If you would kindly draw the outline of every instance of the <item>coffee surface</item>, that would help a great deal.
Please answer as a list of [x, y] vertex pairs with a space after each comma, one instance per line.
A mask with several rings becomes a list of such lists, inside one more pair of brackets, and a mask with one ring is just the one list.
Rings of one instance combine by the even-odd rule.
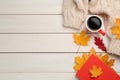
[[87, 22], [88, 27], [92, 30], [97, 30], [101, 28], [102, 23], [99, 17], [93, 16], [89, 18]]

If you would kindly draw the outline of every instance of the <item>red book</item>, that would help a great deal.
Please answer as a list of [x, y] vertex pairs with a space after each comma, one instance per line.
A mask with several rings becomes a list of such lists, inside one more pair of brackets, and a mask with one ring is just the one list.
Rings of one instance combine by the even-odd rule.
[[[76, 76], [81, 80], [120, 80], [120, 76], [111, 68], [101, 61], [97, 56], [93, 55], [90, 56], [90, 57], [83, 66], [77, 73]], [[93, 65], [96, 65], [97, 67], [101, 67], [102, 71], [102, 74], [96, 78], [92, 78], [90, 73], [89, 70], [92, 69]]]

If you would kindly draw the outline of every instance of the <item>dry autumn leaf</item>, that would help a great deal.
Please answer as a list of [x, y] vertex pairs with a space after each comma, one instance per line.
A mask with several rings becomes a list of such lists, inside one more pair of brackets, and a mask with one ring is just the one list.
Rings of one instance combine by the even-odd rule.
[[106, 54], [102, 56], [101, 59], [102, 61], [110, 67], [114, 65], [115, 60], [113, 59], [109, 59], [109, 58], [108, 54]]
[[101, 67], [96, 67], [94, 64], [91, 70], [90, 68], [91, 77], [94, 77], [95, 78], [101, 75], [102, 74], [102, 70]]
[[120, 26], [120, 19], [117, 18], [116, 21], [116, 25]]
[[108, 59], [109, 59], [108, 54], [104, 54], [106, 55], [102, 56], [101, 60], [105, 63], [107, 63]]
[[114, 59], [110, 59], [108, 63], [107, 61], [107, 65], [111, 67], [112, 66], [114, 65], [115, 60]]
[[118, 35], [116, 37], [116, 39], [120, 39], [120, 19], [116, 19], [116, 26], [112, 27], [111, 30], [114, 35]]
[[90, 51], [90, 56], [92, 54], [96, 55], [96, 52], [94, 48], [92, 47]]
[[95, 37], [94, 38], [94, 42], [95, 40], [94, 44], [97, 46], [99, 46], [97, 47], [103, 51], [107, 51], [105, 44], [103, 43], [103, 39], [102, 39]]
[[76, 63], [74, 67], [73, 68], [77, 71], [81, 69], [81, 68], [87, 60], [89, 57], [89, 55], [84, 53], [81, 58], [80, 56], [75, 57], [75, 63]]
[[74, 41], [77, 45], [87, 46], [89, 41], [90, 41], [90, 36], [88, 36], [86, 35], [84, 29], [78, 36], [75, 32], [73, 35]]
[[109, 55], [107, 54], [103, 55], [105, 54], [99, 54], [101, 53], [97, 54], [96, 53], [96, 52], [94, 48], [92, 48], [90, 52], [90, 53], [89, 57], [92, 53], [93, 54], [95, 55], [107, 65], [110, 67], [112, 67], [114, 64], [115, 60], [113, 59], [109, 59]]
[[78, 57], [75, 57], [75, 61], [76, 65], [75, 64], [74, 68], [76, 71], [80, 70], [80, 69], [83, 65], [85, 62], [83, 58], [80, 58], [80, 56], [76, 56]]
[[113, 59], [109, 59], [109, 58], [108, 54], [104, 54], [106, 55], [102, 54], [98, 53], [100, 54], [96, 54], [96, 52], [94, 48], [91, 48], [91, 49], [90, 53], [83, 53], [81, 58], [80, 56], [75, 57], [75, 66], [73, 68], [77, 71], [81, 69], [81, 68], [92, 54], [94, 54], [96, 56], [107, 65], [110, 67], [112, 67], [114, 64], [115, 60]]
[[82, 58], [85, 60], [83, 61], [87, 61], [89, 57], [89, 54], [85, 53], [82, 55]]

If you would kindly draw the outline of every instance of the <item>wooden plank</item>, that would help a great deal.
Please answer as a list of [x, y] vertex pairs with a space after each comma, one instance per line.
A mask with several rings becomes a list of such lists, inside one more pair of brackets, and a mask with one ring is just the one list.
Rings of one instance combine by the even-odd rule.
[[[61, 15], [0, 15], [0, 33], [23, 33], [21, 34], [26, 33], [67, 33], [80, 32], [80, 30], [76, 30], [71, 28], [65, 28], [63, 25], [63, 19]], [[85, 28], [85, 24], [84, 24], [80, 27], [83, 27], [83, 29]], [[104, 30], [104, 27], [101, 28]]]
[[0, 73], [0, 80], [76, 80], [75, 75], [74, 73]]
[[[29, 73], [29, 72], [33, 73], [37, 72], [35, 73], [55, 73], [53, 72], [58, 73], [66, 73], [70, 72], [71, 73], [75, 72], [73, 68], [74, 64], [74, 57], [77, 55], [74, 53], [50, 53], [52, 54], [44, 53], [10, 53], [6, 54], [2, 53], [4, 54], [0, 54], [0, 72], [7, 73], [7, 72], [10, 73], [10, 72], [13, 73], [17, 73], [15, 72], [22, 73]], [[115, 63], [113, 68], [114, 68], [116, 72], [120, 72], [120, 66], [119, 68], [120, 62], [120, 57], [115, 56], [111, 55], [111, 59], [115, 59]], [[81, 53], [80, 55], [82, 55]]]
[[[78, 45], [75, 44], [73, 38], [73, 34], [0, 34], [0, 52], [76, 52], [78, 48]], [[94, 39], [92, 36], [88, 46], [81, 46], [79, 51], [82, 52], [89, 52], [89, 51], [91, 47], [95, 47], [96, 51], [98, 52], [102, 52], [101, 50], [97, 48], [97, 47], [94, 43]], [[108, 42], [109, 42], [107, 38], [105, 36], [104, 38], [104, 42], [106, 46], [108, 46]]]
[[65, 28], [63, 25], [62, 16], [60, 15], [0, 15], [0, 33], [70, 33], [77, 32], [77, 30], [69, 29], [70, 28]]
[[62, 8], [62, 0], [51, 0], [53, 1], [49, 0], [0, 0], [0, 14], [61, 14], [62, 10], [61, 12]]
[[0, 79], [3, 80], [77, 80], [76, 76], [75, 78], [75, 73], [0, 73]]

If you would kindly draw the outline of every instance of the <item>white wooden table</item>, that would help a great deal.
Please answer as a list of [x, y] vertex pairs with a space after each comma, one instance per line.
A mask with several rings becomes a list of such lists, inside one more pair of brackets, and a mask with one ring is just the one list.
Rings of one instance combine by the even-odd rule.
[[[65, 28], [62, 26], [63, 22], [62, 21], [62, 0], [0, 0], [0, 80], [76, 80], [75, 77], [75, 72], [72, 67], [73, 67], [74, 63], [75, 51], [76, 51], [78, 46], [75, 46], [77, 45], [73, 43], [72, 33], [75, 32], [79, 32], [74, 30]], [[89, 52], [90, 49], [93, 45], [97, 51], [98, 52], [103, 52], [95, 46], [92, 38], [88, 47], [82, 47], [80, 48], [80, 52]], [[114, 67], [115, 70], [119, 73], [120, 73], [120, 57], [114, 56], [110, 56], [116, 60]], [[104, 41], [106, 46], [108, 46], [108, 41], [106, 37], [105, 36]]]

